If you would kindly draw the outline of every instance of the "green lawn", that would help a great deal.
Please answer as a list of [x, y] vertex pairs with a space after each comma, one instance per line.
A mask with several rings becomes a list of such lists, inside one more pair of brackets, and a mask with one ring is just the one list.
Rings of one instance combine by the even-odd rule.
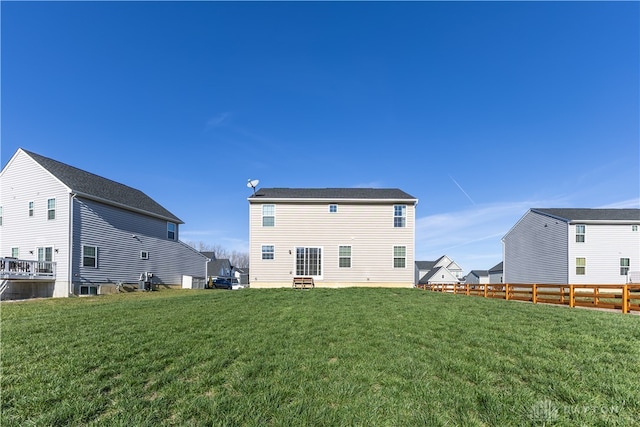
[[409, 426], [414, 425], [445, 426], [640, 425], [640, 316], [452, 295], [409, 289], [351, 289], [204, 291], [170, 290], [86, 298], [53, 299], [1, 304], [1, 425], [214, 426]]

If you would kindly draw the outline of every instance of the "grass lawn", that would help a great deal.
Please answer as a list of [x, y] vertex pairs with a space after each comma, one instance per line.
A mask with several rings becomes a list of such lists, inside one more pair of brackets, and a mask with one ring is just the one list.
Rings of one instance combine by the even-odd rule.
[[175, 290], [84, 298], [52, 299], [1, 304], [1, 426], [48, 425], [183, 426], [409, 426], [414, 425], [445, 426], [640, 425], [640, 316], [434, 293], [412, 289], [353, 289], [198, 291]]

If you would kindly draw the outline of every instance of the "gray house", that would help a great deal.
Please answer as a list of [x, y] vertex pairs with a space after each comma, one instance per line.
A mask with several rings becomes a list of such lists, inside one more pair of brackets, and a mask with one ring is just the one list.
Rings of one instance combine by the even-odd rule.
[[465, 284], [490, 284], [489, 277], [489, 272], [486, 270], [472, 270], [466, 275], [465, 280]]
[[489, 278], [489, 283], [492, 284], [496, 284], [503, 283], [503, 262], [499, 262], [499, 263], [495, 265], [495, 266], [488, 270]]
[[108, 292], [116, 283], [137, 284], [142, 277], [156, 285], [180, 285], [184, 275], [205, 279], [207, 258], [178, 239], [181, 220], [141, 191], [23, 149], [19, 149], [0, 173], [0, 257], [0, 274], [7, 298], [21, 298], [50, 296], [61, 297]]
[[503, 238], [504, 282], [509, 283], [593, 284], [623, 284], [631, 281], [635, 274], [640, 271], [640, 209], [540, 208], [529, 210], [511, 229]]

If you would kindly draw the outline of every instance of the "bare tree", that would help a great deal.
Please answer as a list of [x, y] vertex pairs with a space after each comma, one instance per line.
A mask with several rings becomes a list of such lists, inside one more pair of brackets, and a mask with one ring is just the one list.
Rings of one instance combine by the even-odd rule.
[[241, 268], [245, 268], [249, 267], [249, 254], [245, 252], [235, 251], [236, 250], [231, 251], [219, 244], [212, 245], [201, 241], [197, 242], [191, 241], [184, 241], [184, 243], [192, 247], [200, 252], [214, 252], [216, 259], [229, 259], [231, 264], [235, 267]]

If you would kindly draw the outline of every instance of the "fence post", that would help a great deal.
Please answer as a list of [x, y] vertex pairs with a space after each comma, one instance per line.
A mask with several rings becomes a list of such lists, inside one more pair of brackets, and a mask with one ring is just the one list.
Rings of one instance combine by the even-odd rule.
[[570, 298], [569, 305], [572, 309], [573, 308], [575, 307], [575, 296], [574, 285], [569, 285], [569, 300]]
[[484, 293], [484, 297], [487, 298], [488, 296], [488, 288], [487, 284], [484, 284], [483, 287]]
[[509, 289], [510, 285], [509, 284], [505, 284], [504, 289], [505, 287], [505, 300], [507, 300], [508, 301], [510, 296], [509, 293]]
[[532, 303], [536, 304], [537, 302], [537, 284], [533, 284], [532, 287]]
[[623, 284], [622, 299], [622, 313], [625, 314], [629, 313], [629, 288], [627, 284], [625, 284], [624, 286]]
[[470, 286], [469, 284], [465, 284], [465, 292], [468, 297], [470, 294]]

